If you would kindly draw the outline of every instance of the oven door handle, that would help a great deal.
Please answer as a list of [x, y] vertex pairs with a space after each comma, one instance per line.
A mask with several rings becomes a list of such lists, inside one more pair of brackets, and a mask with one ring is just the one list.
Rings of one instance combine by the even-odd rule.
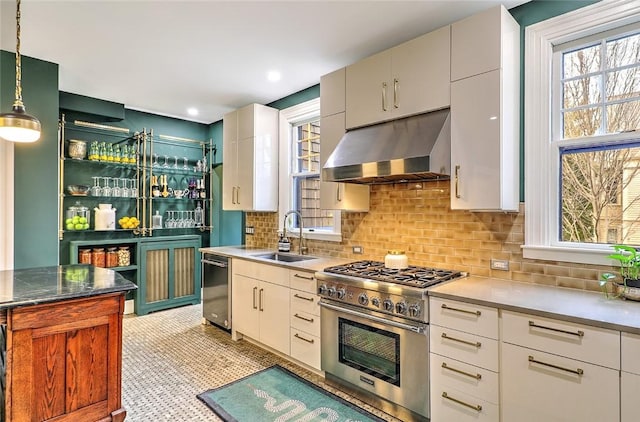
[[415, 332], [420, 334], [424, 333], [424, 327], [410, 325], [390, 320], [372, 315], [370, 315], [355, 311], [323, 302], [319, 302], [320, 306], [321, 306], [334, 311], [356, 316], [398, 328], [407, 330]]

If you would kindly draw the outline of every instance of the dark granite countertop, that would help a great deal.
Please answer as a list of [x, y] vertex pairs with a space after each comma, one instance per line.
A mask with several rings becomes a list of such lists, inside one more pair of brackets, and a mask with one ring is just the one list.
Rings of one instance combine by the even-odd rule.
[[90, 265], [66, 265], [58, 266], [0, 271], [0, 310], [29, 305], [66, 300], [132, 290], [137, 289], [136, 285], [117, 272], [109, 269], [94, 267]]

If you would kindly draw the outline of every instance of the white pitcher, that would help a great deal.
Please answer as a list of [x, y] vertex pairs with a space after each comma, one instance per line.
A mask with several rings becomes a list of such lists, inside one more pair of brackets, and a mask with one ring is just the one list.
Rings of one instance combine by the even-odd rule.
[[116, 209], [112, 208], [112, 204], [98, 204], [98, 208], [94, 208], [95, 214], [95, 230], [99, 231], [102, 230], [115, 230], [116, 213]]

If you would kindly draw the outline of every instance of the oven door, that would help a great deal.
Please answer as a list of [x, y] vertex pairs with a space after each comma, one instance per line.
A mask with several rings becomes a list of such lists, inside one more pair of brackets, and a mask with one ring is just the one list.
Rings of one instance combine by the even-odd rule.
[[322, 370], [345, 382], [429, 418], [429, 369], [428, 360], [429, 352], [428, 325], [376, 313], [342, 304], [337, 305], [325, 300], [321, 300], [321, 366]]

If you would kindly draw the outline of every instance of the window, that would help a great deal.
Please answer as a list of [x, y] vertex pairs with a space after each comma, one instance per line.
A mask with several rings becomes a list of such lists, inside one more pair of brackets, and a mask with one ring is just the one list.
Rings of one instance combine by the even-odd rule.
[[[320, 206], [320, 162], [321, 136], [319, 99], [315, 99], [281, 111], [280, 118], [280, 162], [290, 164], [280, 166], [280, 202], [281, 206], [279, 216], [280, 224], [284, 224], [284, 215], [289, 210], [301, 211], [302, 223], [305, 238], [341, 241], [340, 228], [340, 212], [333, 210], [323, 210]], [[298, 233], [300, 221], [296, 215], [291, 215], [287, 220], [287, 232], [294, 236]]]
[[524, 257], [529, 258], [597, 264], [611, 264], [605, 257], [612, 251], [608, 244], [621, 242], [640, 245], [640, 52], [640, 4], [636, 1], [619, 0], [601, 2], [527, 27], [525, 42], [525, 234]]

